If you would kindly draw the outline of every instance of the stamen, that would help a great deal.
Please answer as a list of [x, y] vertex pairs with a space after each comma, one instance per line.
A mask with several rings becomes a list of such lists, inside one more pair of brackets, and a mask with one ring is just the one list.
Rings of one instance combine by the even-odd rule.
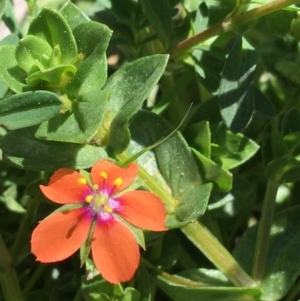
[[98, 184], [94, 184], [93, 187], [95, 190], [99, 189], [99, 185]]
[[89, 203], [93, 200], [93, 196], [92, 195], [88, 195], [85, 199], [87, 203]]
[[99, 175], [105, 179], [107, 179], [107, 174], [106, 173], [102, 171], [102, 172], [99, 173]]
[[86, 184], [87, 182], [85, 178], [80, 178], [76, 181], [80, 184]]
[[110, 213], [114, 211], [111, 209], [111, 208], [106, 205], [104, 205], [103, 208], [105, 212]]
[[116, 178], [114, 182], [114, 185], [117, 187], [121, 185], [123, 181], [121, 178]]

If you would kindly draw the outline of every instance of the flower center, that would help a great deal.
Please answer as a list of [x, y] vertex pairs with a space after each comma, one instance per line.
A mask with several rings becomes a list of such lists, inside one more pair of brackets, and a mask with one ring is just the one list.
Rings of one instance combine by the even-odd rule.
[[111, 213], [113, 212], [113, 210], [109, 205], [109, 197], [103, 193], [99, 192], [94, 192], [94, 194], [92, 194], [88, 195], [85, 199], [86, 201], [90, 206], [93, 211], [98, 214], [104, 211], [104, 212]]
[[109, 190], [106, 186], [107, 174], [103, 171], [98, 174], [105, 180], [99, 189], [99, 184], [95, 184], [92, 186], [88, 185], [86, 178], [80, 178], [77, 180], [79, 184], [87, 185], [89, 188], [89, 194], [85, 196], [85, 201], [89, 206], [89, 207], [101, 220], [106, 220], [112, 217], [111, 213], [120, 211], [121, 206], [119, 200], [112, 197], [114, 193], [115, 188], [120, 186], [123, 182], [122, 178], [116, 178], [113, 183], [113, 188], [112, 186]]

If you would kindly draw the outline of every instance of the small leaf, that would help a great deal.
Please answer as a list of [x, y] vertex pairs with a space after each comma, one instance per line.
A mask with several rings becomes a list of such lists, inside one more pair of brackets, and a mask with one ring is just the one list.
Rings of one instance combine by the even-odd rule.
[[229, 191], [232, 187], [232, 174], [227, 170], [226, 170], [216, 163], [210, 159], [204, 156], [194, 148], [191, 148], [196, 157], [199, 161], [199, 165], [200, 165], [202, 170], [205, 177], [208, 181], [212, 181], [215, 184], [216, 188], [222, 191]]
[[59, 97], [54, 93], [46, 91], [37, 91], [33, 92], [25, 92], [20, 94], [16, 94], [12, 96], [0, 100], [0, 124], [7, 128], [9, 130], [13, 130], [22, 128], [27, 127], [38, 124], [53, 117], [59, 113], [62, 107], [62, 103]]
[[178, 205], [176, 209], [176, 214], [179, 219], [183, 221], [191, 221], [195, 220], [204, 214], [207, 208], [208, 202], [212, 188], [212, 184], [208, 183], [197, 187], [186, 192], [183, 196]]
[[139, 0], [139, 3], [144, 14], [147, 19], [155, 31], [158, 37], [164, 46], [165, 50], [168, 50], [172, 34], [172, 9], [169, 0]]
[[16, 46], [12, 45], [5, 45], [0, 47], [0, 62], [1, 60], [0, 69], [0, 77], [6, 84], [11, 90], [17, 93], [21, 93], [26, 86], [27, 86], [25, 83], [26, 73], [19, 67], [15, 57], [15, 54]]
[[3, 153], [3, 161], [8, 164], [27, 170], [48, 171], [52, 171], [63, 167], [75, 169], [82, 169], [91, 167], [96, 161], [107, 157], [105, 150], [103, 148], [86, 145], [85, 146], [77, 144], [56, 142], [51, 142], [35, 139], [34, 134], [37, 128], [35, 126], [29, 128], [21, 129], [9, 132], [0, 140], [0, 146]]
[[69, 65], [61, 64], [61, 65], [49, 68], [45, 70], [35, 72], [31, 74], [26, 78], [26, 82], [31, 86], [36, 86], [44, 89], [49, 88], [56, 90], [57, 89], [63, 88], [64, 86], [76, 72], [76, 69], [74, 65]]
[[111, 112], [113, 120], [109, 130], [109, 145], [113, 148], [116, 153], [120, 153], [125, 150], [129, 143], [130, 139], [130, 133], [128, 127], [128, 123], [134, 113], [136, 113], [144, 101], [160, 78], [165, 68], [168, 59], [168, 55], [154, 55], [152, 56], [144, 57], [137, 60], [122, 67], [109, 78], [104, 88], [105, 91], [109, 91], [111, 94], [107, 110]]
[[70, 1], [67, 1], [62, 7], [59, 12], [68, 23], [70, 27], [72, 30], [77, 26], [87, 21], [89, 21], [89, 18], [74, 4]]
[[254, 50], [246, 49], [242, 49], [242, 40], [241, 36], [238, 36], [234, 45], [226, 61], [222, 75], [219, 91], [219, 101], [221, 110], [221, 114], [226, 125], [234, 134], [245, 129], [249, 123], [251, 121], [254, 109], [254, 96], [253, 75], [256, 63], [256, 54]]
[[217, 144], [225, 150], [224, 156], [223, 155], [213, 150], [216, 150], [216, 148], [212, 148], [211, 159], [215, 162], [221, 165], [222, 168], [227, 170], [232, 169], [242, 164], [247, 161], [258, 151], [259, 147], [256, 143], [247, 137], [240, 133], [238, 134], [234, 134], [226, 129], [222, 123], [217, 125], [216, 124], [211, 127], [212, 139], [212, 143]]
[[141, 295], [139, 291], [132, 287], [127, 287], [125, 290], [124, 294], [120, 300], [121, 301], [139, 301]]
[[54, 118], [46, 122], [42, 123], [36, 133], [36, 137], [42, 139], [56, 141], [77, 143], [84, 144], [89, 143], [98, 130], [101, 126], [109, 96], [107, 92], [99, 90], [93, 90], [80, 96], [77, 100], [73, 102], [73, 113], [60, 114]]
[[[50, 45], [45, 41], [35, 36], [28, 35], [20, 41], [15, 53], [16, 59], [20, 67], [28, 73], [30, 73], [33, 71], [38, 71], [37, 61], [41, 62], [43, 55], [45, 60], [46, 59], [50, 60], [52, 49]], [[43, 66], [46, 68], [49, 66]]]
[[5, 204], [9, 211], [19, 213], [25, 213], [26, 211], [20, 204], [16, 199], [17, 195], [17, 186], [15, 185], [13, 185], [11, 186], [3, 192], [3, 196], [0, 196], [0, 202], [2, 202]]
[[105, 54], [112, 32], [106, 25], [105, 25], [90, 21], [88, 22], [82, 23], [75, 27], [73, 31], [78, 47], [78, 51], [84, 58], [77, 71], [74, 77], [66, 87], [66, 92], [70, 98], [76, 98], [78, 94], [82, 94], [91, 90], [99, 88], [102, 88], [106, 81], [107, 77], [107, 63], [106, 54]]
[[61, 52], [61, 64], [68, 64], [73, 63], [77, 56], [78, 52], [76, 43], [71, 29], [66, 21], [60, 13], [52, 9], [48, 8], [44, 8], [39, 14], [32, 22], [28, 30], [28, 35], [33, 35], [44, 40], [53, 48], [58, 45], [59, 45]]
[[205, 121], [200, 122], [192, 125], [189, 129], [187, 134], [191, 137], [192, 143], [191, 141], [191, 146], [198, 150], [201, 154], [202, 153], [205, 157], [210, 158], [211, 154], [211, 134], [209, 126], [209, 122]]

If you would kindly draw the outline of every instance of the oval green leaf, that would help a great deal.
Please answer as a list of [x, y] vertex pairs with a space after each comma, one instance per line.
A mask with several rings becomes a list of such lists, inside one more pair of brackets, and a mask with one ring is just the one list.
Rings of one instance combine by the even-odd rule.
[[12, 96], [0, 100], [0, 124], [9, 130], [13, 130], [31, 126], [41, 123], [53, 117], [59, 113], [62, 107], [62, 103], [59, 97], [54, 93], [46, 91], [37, 91], [33, 92], [25, 92], [20, 94], [16, 94]]
[[0, 146], [3, 153], [3, 161], [6, 163], [25, 170], [48, 171], [53, 171], [63, 167], [75, 169], [83, 169], [91, 167], [96, 161], [107, 157], [105, 150], [101, 147], [96, 147], [89, 145], [82, 145], [69, 143], [53, 142], [40, 140], [34, 137], [34, 134], [37, 128], [36, 126], [12, 131], [5, 135], [0, 141]]
[[76, 42], [70, 27], [66, 21], [60, 13], [52, 9], [48, 8], [44, 8], [39, 14], [32, 22], [29, 28], [28, 33], [29, 35], [33, 35], [44, 40], [53, 48], [58, 45], [59, 45], [61, 52], [61, 62], [59, 63], [66, 64], [73, 63], [77, 56], [78, 52]]

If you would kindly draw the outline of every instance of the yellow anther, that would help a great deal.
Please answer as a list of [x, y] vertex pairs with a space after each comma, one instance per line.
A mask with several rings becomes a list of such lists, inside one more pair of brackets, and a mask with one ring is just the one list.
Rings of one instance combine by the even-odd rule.
[[102, 171], [102, 172], [99, 173], [99, 175], [105, 179], [107, 179], [107, 174], [106, 173]]
[[85, 199], [87, 203], [89, 203], [93, 200], [93, 196], [92, 195], [88, 195]]
[[105, 212], [110, 213], [114, 211], [111, 209], [111, 208], [106, 205], [104, 205], [103, 208]]
[[93, 188], [97, 190], [99, 187], [99, 185], [98, 184], [94, 184], [93, 187]]
[[80, 184], [86, 184], [87, 182], [85, 178], [80, 178], [76, 181]]
[[116, 186], [120, 186], [122, 184], [123, 180], [120, 178], [116, 178], [114, 182], [115, 187]]

